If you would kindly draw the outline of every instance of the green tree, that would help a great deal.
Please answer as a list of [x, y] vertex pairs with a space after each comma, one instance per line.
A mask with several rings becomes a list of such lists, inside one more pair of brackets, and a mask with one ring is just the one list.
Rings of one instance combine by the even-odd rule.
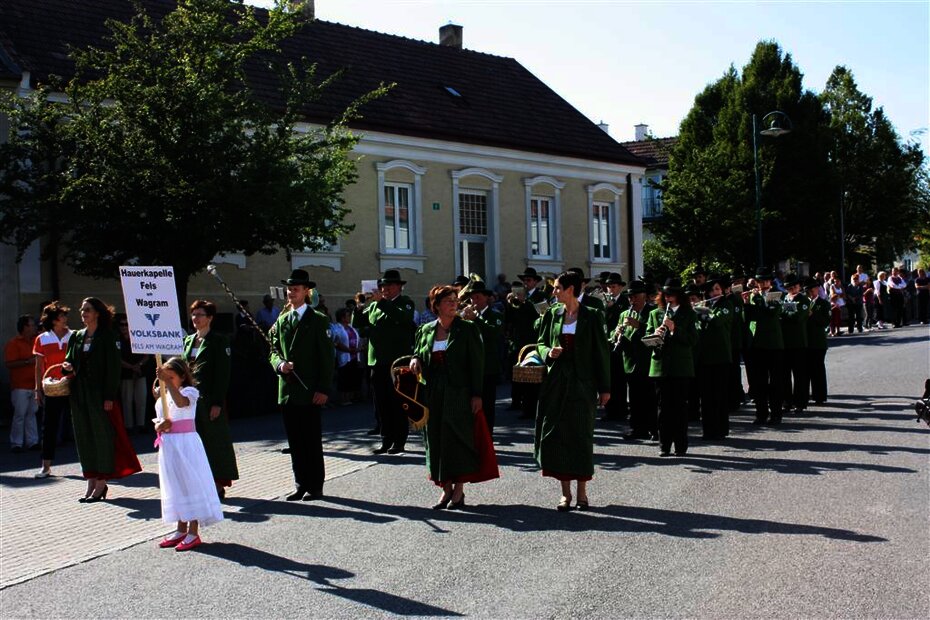
[[818, 172], [824, 173], [827, 153], [823, 128], [824, 114], [816, 96], [802, 88], [802, 75], [789, 54], [784, 54], [776, 42], [760, 42], [740, 74], [732, 65], [723, 76], [699, 94], [680, 128], [678, 143], [670, 158], [669, 174], [663, 188], [664, 212], [656, 233], [664, 246], [680, 256], [679, 268], [691, 262], [706, 264], [714, 261], [731, 269], [755, 269], [757, 261], [756, 218], [752, 123], [753, 113], [759, 120], [771, 110], [783, 111], [791, 120], [792, 132], [777, 139], [758, 137], [765, 263], [772, 264], [777, 260], [798, 254], [797, 248], [803, 248], [803, 259], [819, 262], [825, 253], [819, 231], [828, 219], [823, 203], [826, 188]]
[[[0, 168], [7, 176], [4, 187], [23, 183], [48, 194], [47, 201], [31, 201], [28, 191], [9, 193], [1, 205], [0, 237], [23, 252], [32, 241], [48, 231], [41, 226], [17, 228], [22, 221], [46, 217], [51, 209], [61, 216], [57, 224], [70, 232], [64, 255], [77, 273], [104, 278], [117, 276], [117, 265], [128, 263], [174, 265], [182, 304], [190, 276], [202, 271], [217, 253], [271, 254], [284, 249], [324, 246], [350, 230], [344, 221], [343, 189], [357, 178], [349, 153], [358, 140], [347, 127], [365, 101], [384, 93], [385, 87], [363, 96], [325, 126], [295, 131], [308, 105], [322, 97], [338, 73], [320, 78], [309, 62], [284, 62], [281, 45], [307, 22], [302, 12], [282, 1], [266, 12], [244, 5], [241, 0], [179, 0], [176, 8], [159, 20], [152, 17], [136, 2], [136, 15], [128, 24], [110, 20], [108, 47], [73, 51], [77, 71], [66, 87], [68, 123], [47, 124], [68, 156], [59, 183], [46, 184], [27, 169]], [[273, 107], [255, 90], [252, 78], [273, 76], [285, 104]], [[3, 161], [33, 159], [29, 145], [15, 135]], [[33, 128], [22, 124], [18, 128], [28, 135]]]

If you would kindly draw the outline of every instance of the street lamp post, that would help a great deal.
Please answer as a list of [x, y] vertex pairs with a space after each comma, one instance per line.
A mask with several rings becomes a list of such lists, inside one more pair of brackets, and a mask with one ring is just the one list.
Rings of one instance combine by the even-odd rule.
[[[757, 117], [754, 112], [752, 115], [753, 148], [755, 183], [755, 201], [757, 225], [757, 253], [758, 267], [764, 267], [761, 197], [761, 188], [760, 173], [758, 163], [758, 146], [757, 135], [764, 135], [776, 138], [791, 131], [792, 127], [790, 119], [785, 113], [776, 110], [768, 113], [762, 119], [763, 126], [769, 118], [771, 120], [769, 128], [759, 131], [757, 127]], [[780, 118], [785, 121], [788, 127], [780, 127], [779, 122]]]

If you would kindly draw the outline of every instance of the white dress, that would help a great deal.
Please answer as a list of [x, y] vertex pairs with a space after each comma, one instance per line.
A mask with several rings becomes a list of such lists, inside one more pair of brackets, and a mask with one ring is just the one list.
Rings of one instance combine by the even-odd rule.
[[[208, 460], [199, 433], [195, 432], [170, 432], [161, 434], [161, 445], [159, 449], [159, 468], [162, 514], [163, 520], [167, 523], [197, 520], [201, 526], [223, 521], [223, 513]], [[169, 414], [172, 422], [195, 419], [199, 391], [194, 386], [182, 387], [180, 393], [190, 401], [188, 407], [178, 408], [169, 394], [167, 398]], [[161, 406], [160, 400], [156, 405], [156, 411], [160, 412]]]

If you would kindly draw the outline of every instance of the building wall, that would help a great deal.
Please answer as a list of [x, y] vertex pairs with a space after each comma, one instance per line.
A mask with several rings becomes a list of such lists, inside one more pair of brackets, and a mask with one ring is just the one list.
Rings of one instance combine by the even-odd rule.
[[[568, 267], [581, 266], [586, 272], [619, 271], [629, 280], [637, 266], [629, 266], [629, 227], [641, 224], [628, 222], [626, 178], [630, 173], [637, 188], [632, 193], [634, 208], [641, 222], [641, 168], [494, 148], [370, 133], [365, 136], [356, 149], [358, 180], [344, 192], [347, 206], [352, 210], [346, 220], [356, 228], [328, 252], [293, 252], [290, 261], [285, 254], [217, 257], [218, 272], [241, 299], [248, 299], [254, 312], [260, 307], [261, 297], [297, 267], [308, 269], [332, 311], [360, 290], [361, 281], [377, 279], [385, 269], [398, 267], [407, 281], [406, 292], [420, 304], [432, 284], [449, 282], [460, 272], [463, 258], [458, 251], [455, 189], [485, 191], [489, 202], [487, 253], [490, 265], [489, 286], [499, 272], [512, 279], [529, 265], [554, 275]], [[393, 255], [383, 251], [379, 196], [383, 192], [380, 177], [386, 182], [419, 185], [414, 206], [419, 212], [412, 220], [415, 250], [409, 255]], [[528, 259], [527, 196], [544, 196], [558, 202], [557, 236], [558, 255], [552, 261]], [[63, 265], [60, 283], [62, 300], [73, 306], [91, 293], [120, 308], [123, 300], [117, 280], [100, 281], [77, 276]], [[612, 231], [613, 238], [612, 259], [607, 263], [592, 263], [591, 234], [591, 199], [613, 204]], [[187, 301], [202, 297], [216, 301], [223, 312], [234, 309], [216, 280], [206, 272], [191, 279]], [[44, 268], [41, 291], [20, 295], [24, 307], [36, 307], [49, 296], [48, 272]], [[641, 243], [636, 240], [635, 255], [641, 266]]]

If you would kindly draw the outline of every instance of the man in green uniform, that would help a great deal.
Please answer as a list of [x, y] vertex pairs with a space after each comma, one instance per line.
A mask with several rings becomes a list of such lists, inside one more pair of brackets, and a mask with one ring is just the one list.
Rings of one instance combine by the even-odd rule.
[[647, 318], [654, 307], [647, 302], [648, 290], [644, 282], [637, 280], [630, 282], [626, 292], [631, 306], [621, 313], [618, 322], [619, 332], [613, 341], [613, 348], [621, 352], [629, 395], [630, 431], [622, 436], [626, 440], [633, 440], [657, 438], [657, 418], [655, 385], [649, 376], [651, 357], [651, 350], [640, 341], [646, 332]]
[[376, 454], [398, 454], [404, 452], [409, 430], [409, 424], [398, 395], [394, 390], [390, 371], [392, 363], [397, 359], [412, 353], [416, 329], [414, 303], [410, 298], [401, 294], [406, 281], [402, 280], [398, 270], [388, 269], [378, 283], [378, 291], [373, 294], [371, 300], [359, 306], [353, 317], [353, 325], [368, 341], [368, 363], [372, 370], [371, 378], [375, 400], [375, 411], [381, 430], [381, 446], [372, 451]]
[[[505, 311], [505, 318], [511, 334], [511, 346], [514, 364], [518, 361], [516, 357], [523, 347], [537, 342], [537, 322], [540, 316], [536, 305], [547, 301], [546, 295], [540, 286], [542, 278], [533, 267], [528, 267], [523, 274], [518, 275], [525, 288], [524, 294], [514, 293], [509, 294]], [[521, 414], [518, 419], [535, 419], [539, 390], [539, 384], [513, 384], [514, 395], [520, 402]]]
[[743, 402], [745, 395], [743, 386], [741, 362], [744, 350], [746, 326], [744, 314], [744, 306], [741, 294], [745, 283], [745, 277], [740, 273], [735, 273], [731, 276], [721, 278], [721, 285], [732, 312], [731, 327], [731, 361], [728, 372], [728, 408], [731, 412], [739, 409]]
[[724, 438], [729, 434], [728, 397], [728, 384], [732, 350], [731, 342], [733, 313], [731, 304], [724, 294], [719, 278], [705, 281], [704, 287], [705, 307], [698, 312], [699, 341], [695, 351], [696, 378], [701, 404], [701, 415], [703, 438], [711, 440]]
[[[622, 353], [619, 347], [611, 346], [610, 365], [611, 387], [610, 386], [611, 398], [605, 408], [604, 421], [623, 421], [627, 419], [629, 412], [628, 408], [627, 385]], [[620, 316], [629, 306], [628, 296], [623, 295], [623, 290], [626, 284], [619, 273], [608, 273], [602, 282], [608, 293], [607, 306], [605, 310], [606, 327], [608, 336], [611, 342], [616, 342], [618, 337], [617, 329], [620, 324]]]
[[773, 274], [770, 268], [761, 268], [755, 277], [759, 287], [755, 290], [743, 292], [745, 316], [748, 321], [751, 335], [748, 352], [752, 376], [750, 383], [756, 411], [754, 424], [764, 424], [768, 419], [773, 424], [780, 424], [782, 416], [784, 357], [784, 346], [780, 320], [783, 304], [779, 301], [767, 300], [767, 296], [772, 290]]
[[827, 341], [826, 330], [830, 323], [831, 317], [831, 307], [829, 302], [819, 296], [820, 284], [817, 280], [810, 278], [804, 284], [811, 306], [807, 325], [807, 349], [808, 371], [810, 379], [810, 396], [816, 406], [826, 403], [827, 397], [827, 383], [825, 365], [825, 356], [827, 349]]
[[781, 325], [785, 350], [784, 391], [786, 402], [785, 408], [793, 408], [795, 413], [800, 413], [807, 407], [809, 380], [807, 358], [807, 344], [808, 320], [810, 313], [810, 300], [801, 290], [801, 281], [796, 274], [789, 274], [783, 284], [787, 291], [781, 318]]
[[488, 304], [494, 296], [494, 292], [487, 289], [483, 281], [473, 282], [468, 295], [472, 303], [463, 312], [463, 318], [474, 323], [478, 327], [483, 344], [484, 354], [484, 365], [482, 397], [483, 410], [489, 429], [493, 433], [496, 417], [495, 413], [496, 391], [501, 375], [501, 346], [504, 320], [502, 315], [491, 308]]
[[269, 331], [271, 343], [270, 362], [279, 376], [279, 402], [282, 411], [296, 485], [296, 491], [286, 497], [287, 501], [314, 500], [322, 497], [325, 474], [322, 444], [321, 408], [327, 401], [334, 374], [334, 351], [328, 318], [308, 305], [310, 290], [316, 287], [305, 270], [295, 269], [283, 283], [287, 288], [287, 298], [292, 310], [281, 313]]

